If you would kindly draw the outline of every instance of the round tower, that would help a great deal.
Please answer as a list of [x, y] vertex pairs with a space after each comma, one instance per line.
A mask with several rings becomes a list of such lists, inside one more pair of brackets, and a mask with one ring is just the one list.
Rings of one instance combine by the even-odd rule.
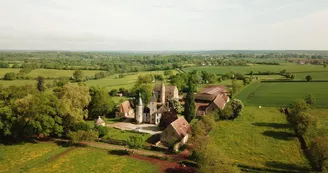
[[138, 101], [136, 106], [136, 110], [135, 117], [136, 123], [138, 123], [138, 124], [143, 122], [143, 105], [141, 97], [141, 95], [139, 92], [139, 96]]

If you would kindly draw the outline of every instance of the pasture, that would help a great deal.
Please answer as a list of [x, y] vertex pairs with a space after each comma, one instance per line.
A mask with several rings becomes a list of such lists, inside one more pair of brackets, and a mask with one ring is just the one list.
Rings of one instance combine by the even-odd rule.
[[109, 90], [123, 88], [127, 89], [131, 89], [133, 87], [137, 80], [139, 75], [154, 74], [163, 74], [163, 71], [150, 71], [148, 72], [129, 73], [124, 74], [124, 77], [122, 78], [118, 78], [118, 75], [113, 75], [97, 80], [91, 80], [84, 82], [89, 86], [97, 86], [102, 87], [109, 91]]
[[290, 126], [285, 119], [285, 115], [280, 113], [276, 108], [269, 108], [263, 107], [261, 110], [256, 107], [246, 107], [243, 111], [243, 115], [232, 121], [231, 120], [225, 121], [218, 121], [216, 126], [210, 133], [214, 143], [222, 151], [230, 158], [232, 162], [236, 163], [241, 169], [253, 172], [289, 172], [287, 171], [306, 172], [310, 169], [309, 163], [302, 153], [299, 142]]
[[261, 83], [260, 81], [256, 81], [249, 85], [244, 88], [236, 97], [242, 100], [246, 105], [263, 106], [285, 106], [289, 105], [293, 101], [297, 99], [302, 99], [309, 94], [313, 94], [316, 99], [315, 107], [328, 107], [327, 99], [328, 97], [328, 93], [326, 92], [328, 87], [328, 82], [279, 82]]
[[279, 72], [283, 70], [285, 70], [288, 72], [297, 74], [296, 75], [296, 79], [305, 79], [305, 76], [310, 75], [315, 79], [328, 79], [328, 68], [325, 68], [321, 65], [300, 65], [293, 63], [283, 63], [279, 65], [259, 65], [237, 66], [213, 66], [193, 67], [185, 68], [184, 71], [189, 72], [194, 70], [211, 72], [217, 74], [225, 74], [231, 72], [240, 72], [244, 74], [249, 74], [252, 70], [254, 73], [263, 72], [268, 72], [266, 71], [275, 72]]
[[134, 172], [138, 173], [149, 172], [149, 173], [158, 172], [158, 167], [149, 163], [131, 158], [127, 156], [121, 156], [110, 154], [107, 150], [85, 147], [86, 148], [79, 147], [77, 148], [63, 147], [53, 143], [24, 143], [26, 144], [21, 144], [5, 146], [0, 145], [1, 156], [0, 163], [0, 173], [19, 172], [29, 172], [33, 173], [42, 172], [67, 172], [71, 173], [86, 172], [111, 172], [115, 173], [124, 172]]

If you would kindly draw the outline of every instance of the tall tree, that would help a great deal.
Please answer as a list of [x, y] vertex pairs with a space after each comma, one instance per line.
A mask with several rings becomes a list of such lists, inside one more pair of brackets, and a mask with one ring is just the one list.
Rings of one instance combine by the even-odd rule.
[[44, 82], [45, 82], [45, 78], [41, 76], [39, 76], [36, 78], [37, 84], [37, 89], [42, 92], [45, 91], [45, 87]]
[[190, 75], [188, 81], [188, 89], [185, 102], [184, 111], [184, 115], [185, 119], [189, 122], [191, 122], [194, 118], [196, 116], [195, 97], [194, 93], [196, 92], [196, 85], [192, 75]]
[[91, 101], [88, 107], [88, 118], [90, 119], [94, 119], [98, 117], [99, 116], [103, 116], [107, 115], [112, 111], [114, 107], [114, 103], [107, 92], [105, 90], [98, 88], [93, 88], [95, 87], [91, 88], [90, 87]]
[[61, 115], [65, 118], [64, 124], [65, 128], [66, 129], [76, 122], [82, 121], [88, 117], [88, 110], [86, 109], [89, 104], [90, 100], [91, 102], [91, 97], [89, 92], [89, 88], [87, 86], [79, 85], [76, 83], [70, 83], [65, 85], [64, 85], [62, 89], [60, 90], [58, 94], [59, 102], [59, 108], [58, 110]]
[[82, 82], [84, 79], [84, 75], [82, 70], [76, 70], [75, 72], [74, 70], [73, 77], [75, 82]]

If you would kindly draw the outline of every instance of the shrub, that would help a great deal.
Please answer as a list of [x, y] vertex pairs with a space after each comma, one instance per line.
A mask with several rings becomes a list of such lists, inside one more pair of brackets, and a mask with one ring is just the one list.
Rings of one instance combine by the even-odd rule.
[[16, 74], [13, 72], [9, 72], [5, 74], [4, 79], [5, 80], [15, 80], [16, 78]]
[[99, 134], [100, 139], [101, 138], [106, 135], [107, 135], [109, 131], [107, 127], [101, 126], [96, 126], [95, 129]]
[[310, 151], [309, 149], [312, 159], [312, 160], [316, 165], [318, 171], [323, 172], [327, 172], [328, 170], [328, 137], [321, 137], [317, 138], [312, 142], [310, 146]]
[[87, 123], [83, 122], [78, 122], [74, 124], [73, 125], [71, 129], [71, 131], [80, 131], [78, 130], [89, 131], [91, 129], [89, 125]]
[[79, 130], [75, 132], [70, 131], [68, 134], [68, 136], [71, 140], [70, 142], [73, 144], [77, 144], [81, 141], [94, 141], [98, 136], [98, 132], [91, 130], [89, 131]]
[[129, 141], [128, 139], [127, 143], [130, 148], [139, 149], [137, 148], [142, 148], [144, 146], [144, 142], [142, 137], [138, 135], [133, 135], [135, 136], [130, 136]]

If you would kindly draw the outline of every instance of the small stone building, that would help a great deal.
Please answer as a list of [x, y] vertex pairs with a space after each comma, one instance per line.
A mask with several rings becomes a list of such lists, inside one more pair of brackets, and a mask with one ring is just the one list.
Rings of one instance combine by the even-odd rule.
[[189, 133], [191, 132], [191, 128], [189, 124], [185, 119], [184, 117], [180, 117], [174, 121], [168, 126], [166, 128], [162, 133], [159, 141], [168, 147], [173, 147], [176, 152], [180, 147], [186, 143], [189, 137]]

